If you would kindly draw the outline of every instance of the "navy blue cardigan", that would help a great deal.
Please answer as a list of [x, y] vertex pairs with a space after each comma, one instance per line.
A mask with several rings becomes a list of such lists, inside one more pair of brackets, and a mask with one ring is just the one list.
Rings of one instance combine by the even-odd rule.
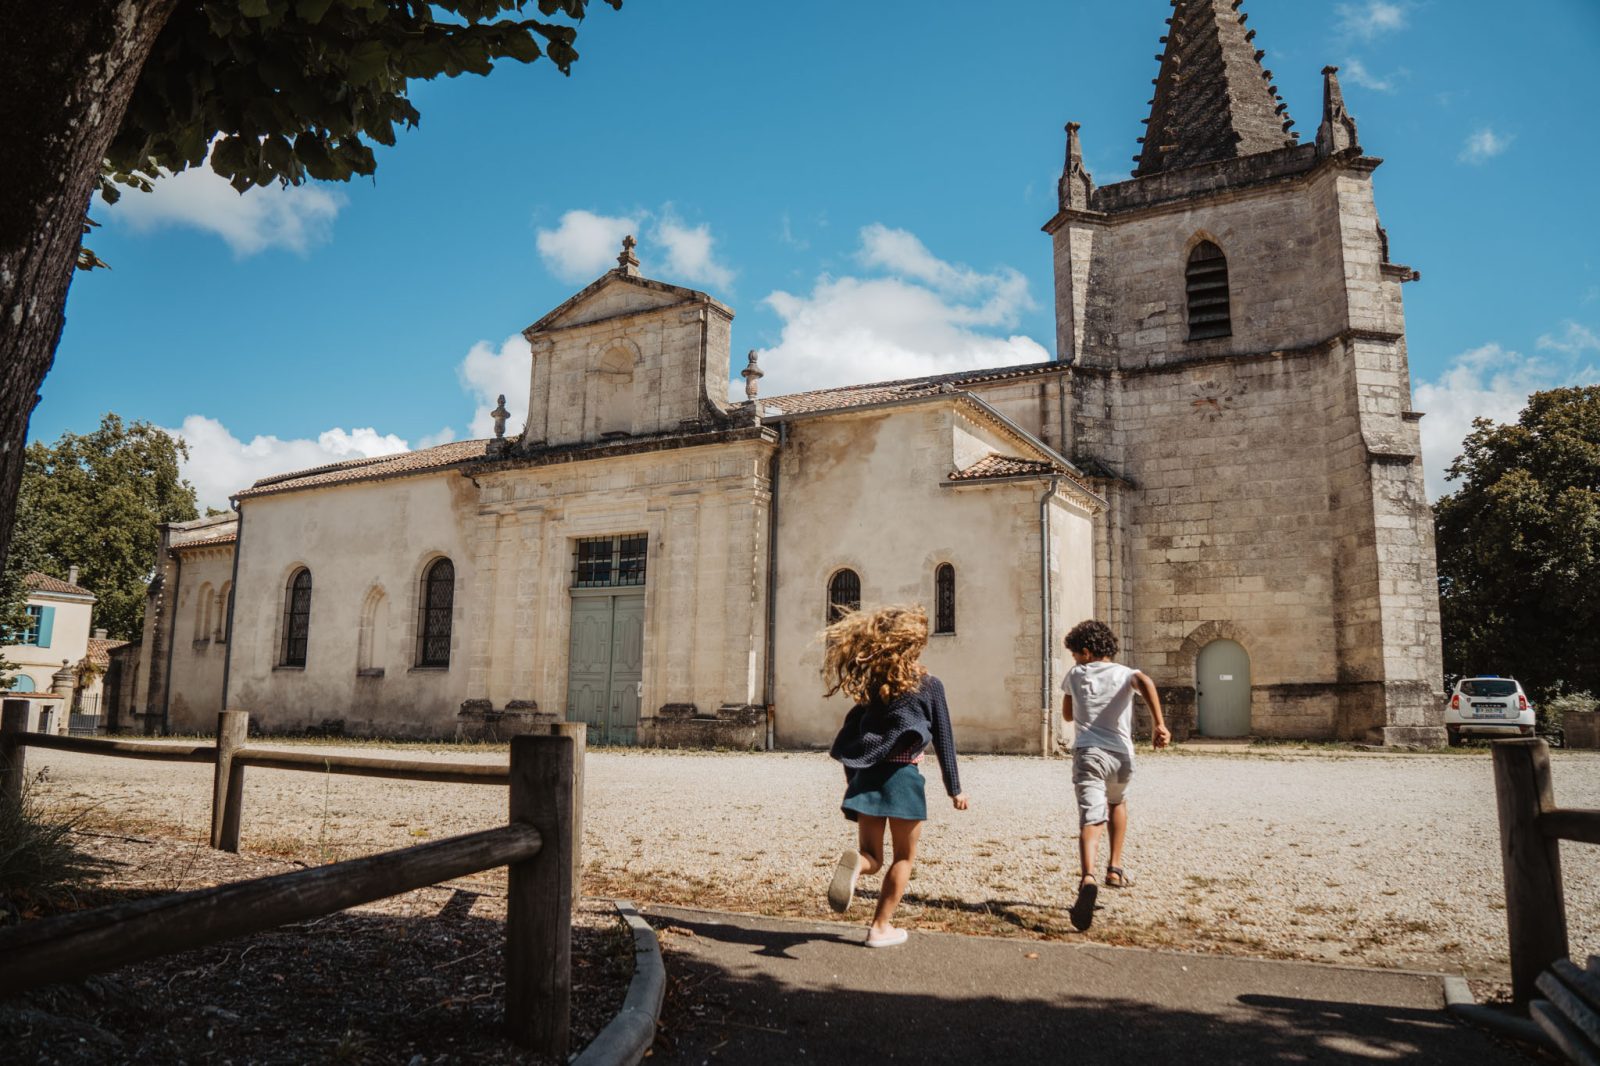
[[849, 769], [860, 769], [880, 763], [892, 754], [920, 751], [932, 742], [936, 751], [947, 794], [953, 797], [960, 793], [955, 745], [943, 686], [939, 679], [930, 674], [925, 676], [918, 689], [900, 696], [885, 704], [877, 700], [856, 704], [846, 716], [843, 724], [830, 749], [830, 755]]

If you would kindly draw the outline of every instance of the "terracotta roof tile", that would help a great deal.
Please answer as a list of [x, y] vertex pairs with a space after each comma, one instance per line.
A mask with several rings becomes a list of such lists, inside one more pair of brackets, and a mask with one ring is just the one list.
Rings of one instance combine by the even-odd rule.
[[182, 550], [199, 547], [207, 547], [235, 543], [237, 539], [237, 532], [233, 532], [216, 536], [174, 543], [170, 546], [172, 550]]
[[949, 481], [971, 481], [987, 479], [1064, 474], [1064, 470], [1051, 462], [1007, 456], [992, 453], [969, 466], [952, 473], [949, 477]]
[[327, 485], [424, 473], [483, 458], [489, 442], [485, 439], [454, 442], [430, 448], [387, 456], [355, 459], [335, 464], [260, 479], [250, 488], [235, 494], [236, 498], [245, 498]]
[[126, 645], [128, 641], [100, 638], [90, 638], [88, 642], [87, 658], [103, 668], [108, 667], [110, 661], [109, 654], [112, 649]]
[[841, 409], [935, 394], [947, 385], [954, 389], [964, 385], [1025, 377], [1059, 371], [1066, 367], [1062, 362], [1049, 362], [991, 369], [964, 371], [924, 377], [863, 384], [758, 399], [764, 414], [799, 414]]
[[32, 572], [25, 575], [23, 581], [25, 587], [31, 591], [89, 596], [95, 595], [92, 591], [60, 579], [38, 572]]

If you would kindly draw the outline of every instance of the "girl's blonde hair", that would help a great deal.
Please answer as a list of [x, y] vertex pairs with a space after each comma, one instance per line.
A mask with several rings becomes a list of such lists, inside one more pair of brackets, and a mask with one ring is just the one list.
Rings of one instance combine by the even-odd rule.
[[920, 606], [889, 606], [870, 612], [853, 611], [834, 622], [824, 631], [825, 647], [823, 675], [829, 697], [841, 691], [858, 702], [869, 702], [873, 697], [885, 703], [917, 688], [927, 671], [916, 661], [928, 642], [927, 612]]

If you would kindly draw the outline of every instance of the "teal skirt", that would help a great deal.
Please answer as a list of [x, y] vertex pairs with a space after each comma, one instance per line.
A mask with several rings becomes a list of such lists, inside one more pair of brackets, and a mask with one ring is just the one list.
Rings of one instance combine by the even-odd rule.
[[847, 788], [841, 807], [846, 818], [854, 822], [862, 815], [920, 821], [927, 819], [927, 810], [924, 779], [916, 764], [885, 762], [857, 770], [850, 770]]

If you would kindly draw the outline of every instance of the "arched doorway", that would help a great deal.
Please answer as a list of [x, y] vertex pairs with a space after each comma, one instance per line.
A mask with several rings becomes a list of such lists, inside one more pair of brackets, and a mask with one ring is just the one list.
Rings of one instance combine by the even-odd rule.
[[1203, 737], [1239, 737], [1251, 734], [1251, 681], [1249, 656], [1241, 644], [1229, 639], [1216, 639], [1205, 645], [1200, 651], [1196, 661], [1197, 730]]

